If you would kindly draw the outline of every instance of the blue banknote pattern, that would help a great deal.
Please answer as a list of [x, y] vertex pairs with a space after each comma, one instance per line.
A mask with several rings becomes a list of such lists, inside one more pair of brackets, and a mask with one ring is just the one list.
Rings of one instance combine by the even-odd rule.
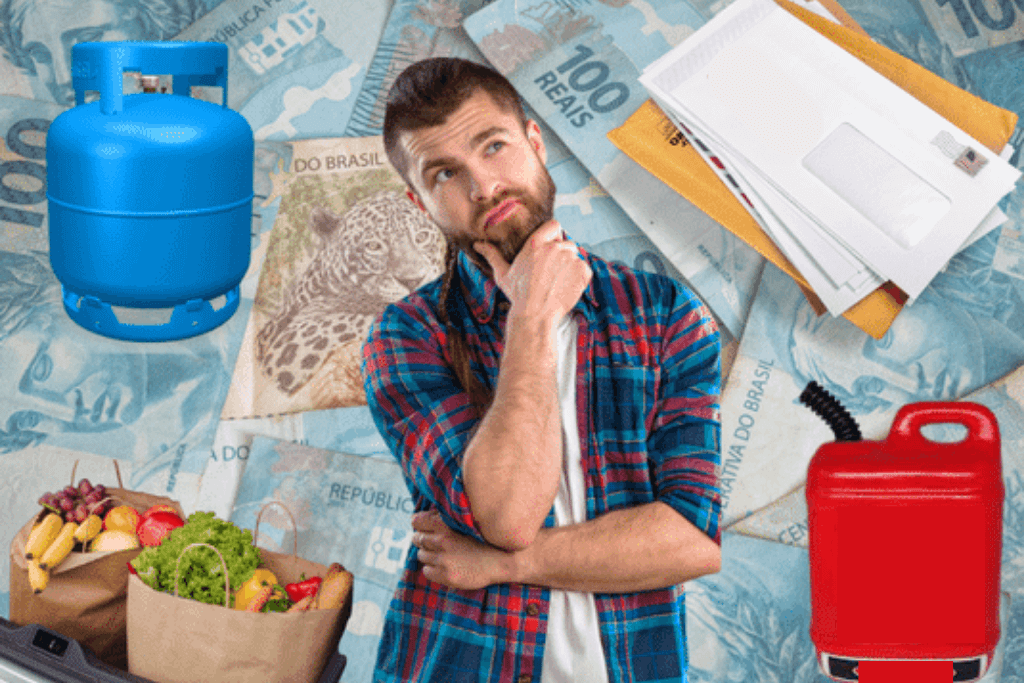
[[[174, 40], [213, 41], [225, 43], [229, 48], [229, 105], [246, 117], [258, 140], [289, 140], [340, 135], [350, 117], [386, 18], [386, 4], [379, 3], [338, 2], [334, 0], [284, 0], [254, 3], [249, 0], [225, 0], [215, 9], [177, 35]], [[358, 11], [360, 22], [353, 22], [350, 17]]]
[[0, 93], [70, 106], [74, 104], [74, 92], [71, 78], [71, 47], [79, 41], [130, 41], [171, 40], [221, 4], [222, 0], [132, 0], [126, 4], [107, 0], [86, 0], [75, 5], [78, 11], [70, 12], [67, 4], [59, 0], [31, 0], [27, 2], [6, 1], [0, 4], [0, 56]]
[[[0, 255], [0, 503], [11, 515], [1, 526], [9, 539], [34, 509], [39, 492], [63, 485], [76, 459], [82, 472], [110, 483], [108, 462], [119, 461], [128, 486], [181, 499], [187, 510], [200, 504], [251, 528], [259, 505], [280, 498], [298, 510], [300, 554], [322, 561], [342, 560], [356, 575], [356, 607], [340, 649], [350, 657], [345, 680], [367, 680], [396, 573], [390, 571], [408, 547], [404, 480], [363, 405], [264, 419], [220, 420], [280, 199], [274, 197], [274, 176], [294, 168], [289, 140], [379, 134], [383, 93], [403, 66], [423, 56], [449, 54], [490, 61], [513, 76], [543, 128], [557, 190], [556, 217], [573, 237], [600, 256], [689, 281], [743, 337], [723, 398], [723, 492], [727, 524], [756, 528], [771, 541], [724, 533], [722, 572], [687, 584], [687, 626], [691, 681], [822, 681], [809, 638], [808, 568], [800, 505], [795, 503], [810, 456], [832, 433], [795, 400], [810, 378], [822, 382], [850, 407], [868, 438], [882, 438], [901, 404], [930, 398], [979, 400], [997, 412], [1004, 441], [1004, 484], [1003, 627], [1000, 661], [985, 680], [1024, 681], [1024, 598], [1016, 600], [1024, 580], [1024, 465], [1016, 461], [1024, 436], [1024, 408], [1014, 382], [991, 385], [1024, 362], [1024, 192], [1019, 188], [1001, 204], [1010, 221], [957, 256], [882, 340], [872, 340], [846, 321], [814, 316], [794, 283], [770, 265], [762, 272], [724, 233], [719, 242], [684, 248], [704, 259], [704, 268], [683, 273], [682, 260], [658, 247], [601, 180], [622, 162], [606, 159], [605, 131], [584, 135], [602, 108], [629, 115], [644, 98], [619, 100], [640, 85], [617, 71], [635, 72], [729, 3], [707, 0], [683, 2], [412, 0], [367, 4], [321, 0], [137, 2], [134, 18], [104, 21], [115, 5], [107, 0], [88, 0], [89, 12], [66, 13], [52, 0], [0, 4]], [[166, 344], [132, 344], [99, 338], [67, 321], [48, 259], [43, 146], [47, 124], [71, 103], [70, 45], [81, 40], [217, 40], [231, 47], [229, 104], [243, 113], [257, 134], [252, 266], [242, 285], [242, 306], [227, 325], [197, 339]], [[842, 0], [843, 7], [879, 42], [987, 100], [1024, 115], [1024, 7], [1019, 0]], [[290, 548], [290, 530], [270, 513], [260, 531], [274, 548]], [[7, 616], [7, 568], [0, 564], [0, 614]], [[1022, 169], [1023, 129], [1017, 128], [1011, 162]], [[557, 79], [532, 95], [527, 88], [550, 71]], [[483, 41], [500, 28], [515, 36], [513, 42]], [[770, 523], [754, 524], [772, 503], [781, 505]]]
[[396, 77], [407, 65], [425, 58], [446, 56], [477, 60], [477, 50], [467, 38], [461, 25], [465, 18], [487, 4], [491, 0], [395, 0], [345, 131], [345, 137], [360, 137], [380, 134], [387, 94]]

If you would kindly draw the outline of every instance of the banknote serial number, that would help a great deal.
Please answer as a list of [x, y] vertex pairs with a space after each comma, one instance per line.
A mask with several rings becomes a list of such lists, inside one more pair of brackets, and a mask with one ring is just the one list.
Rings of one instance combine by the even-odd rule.
[[562, 64], [538, 77], [534, 81], [574, 127], [583, 127], [587, 121], [594, 119], [594, 113], [603, 114], [609, 113], [628, 101], [630, 92], [626, 85], [617, 81], [608, 81], [612, 69], [600, 59], [592, 59], [594, 50], [584, 45], [575, 45], [576, 54]]
[[948, 5], [953, 12], [967, 37], [974, 38], [979, 36], [979, 30], [976, 21], [991, 31], [1005, 31], [1014, 25], [1017, 18], [1014, 3], [1019, 11], [1024, 12], [1024, 0], [994, 0], [999, 9], [992, 11], [983, 0], [933, 0], [938, 7], [944, 7]]
[[[41, 145], [31, 144], [22, 137], [27, 133], [38, 132], [44, 141], [51, 121], [44, 119], [31, 118], [18, 121], [8, 128], [5, 140], [9, 150], [21, 156], [22, 160], [6, 161], [0, 164], [0, 201], [22, 207], [36, 205], [46, 200], [46, 169], [44, 164], [28, 160], [39, 160], [45, 162], [46, 152], [45, 144]], [[0, 221], [20, 224], [36, 228], [41, 228], [45, 213], [0, 204]], [[33, 177], [41, 183], [37, 190], [28, 191], [12, 188], [5, 181], [7, 177], [16, 175]]]

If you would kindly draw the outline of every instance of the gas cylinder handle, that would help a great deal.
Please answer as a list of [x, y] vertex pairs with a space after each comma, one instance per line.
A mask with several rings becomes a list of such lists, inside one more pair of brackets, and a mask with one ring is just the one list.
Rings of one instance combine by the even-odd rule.
[[84, 104], [86, 90], [97, 90], [100, 94], [100, 111], [107, 115], [120, 113], [123, 108], [123, 75], [125, 71], [136, 71], [146, 74], [171, 74], [174, 95], [190, 96], [192, 86], [216, 86], [222, 89], [222, 107], [227, 108], [228, 95], [227, 70], [228, 51], [226, 44], [214, 42], [173, 41], [103, 41], [78, 43], [72, 47], [72, 81], [76, 97], [76, 105]]
[[980, 404], [971, 402], [919, 402], [903, 406], [898, 412], [894, 419], [889, 438], [911, 439], [924, 438], [919, 432], [922, 427], [930, 424], [949, 423], [960, 424], [968, 429], [968, 438], [974, 440], [993, 441], [998, 439], [998, 423], [993, 413], [986, 407]]

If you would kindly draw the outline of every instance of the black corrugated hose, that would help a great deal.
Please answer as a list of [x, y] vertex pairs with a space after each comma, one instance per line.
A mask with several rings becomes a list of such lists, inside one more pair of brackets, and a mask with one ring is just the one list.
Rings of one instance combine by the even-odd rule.
[[848, 441], [858, 441], [862, 439], [858, 424], [851, 415], [834, 396], [818, 384], [812, 379], [799, 396], [799, 401], [807, 406], [827, 423], [835, 435], [837, 442]]

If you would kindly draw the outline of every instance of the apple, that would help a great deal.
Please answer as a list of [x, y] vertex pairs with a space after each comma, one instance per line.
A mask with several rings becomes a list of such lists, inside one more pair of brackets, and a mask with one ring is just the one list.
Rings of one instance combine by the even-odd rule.
[[169, 505], [161, 504], [151, 506], [151, 507], [144, 512], [141, 517], [143, 519], [156, 512], [161, 511], [169, 512], [173, 514], [177, 515], [177, 512], [175, 508]]
[[147, 511], [140, 520], [135, 532], [144, 547], [158, 546], [173, 529], [183, 526], [185, 522], [174, 512], [163, 510]]

